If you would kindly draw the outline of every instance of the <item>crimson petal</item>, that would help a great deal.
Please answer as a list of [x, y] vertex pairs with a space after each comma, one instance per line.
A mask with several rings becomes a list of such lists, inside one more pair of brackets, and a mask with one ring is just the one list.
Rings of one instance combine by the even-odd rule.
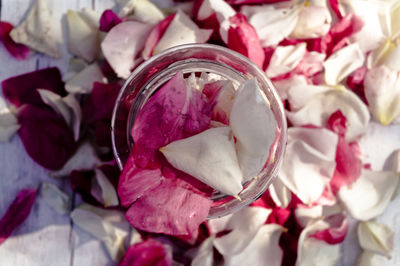
[[44, 89], [49, 90], [61, 96], [65, 96], [66, 94], [60, 72], [57, 67], [52, 67], [24, 74], [7, 79], [2, 82], [2, 88], [4, 97], [11, 103], [17, 107], [18, 107], [24, 104], [41, 105], [45, 105], [40, 96], [37, 89]]
[[122, 21], [114, 11], [110, 9], [106, 9], [102, 14], [100, 18], [100, 25], [99, 27], [100, 31], [107, 32], [111, 30], [115, 25], [117, 25], [122, 22]]
[[43, 107], [31, 105], [24, 105], [21, 109], [18, 115], [18, 120], [21, 127], [18, 133], [22, 141], [26, 151], [35, 162], [44, 167], [51, 170], [56, 170], [60, 169], [75, 151], [76, 145], [72, 131], [68, 126], [63, 117], [47, 107]]
[[10, 55], [19, 60], [23, 60], [28, 58], [29, 57], [31, 53], [30, 49], [26, 46], [22, 44], [17, 43], [11, 38], [10, 33], [14, 27], [13, 25], [9, 23], [4, 21], [0, 21], [0, 42], [4, 42], [3, 43], [6, 49], [9, 53]]
[[19, 192], [14, 200], [8, 208], [4, 216], [0, 220], [0, 245], [11, 235], [14, 230], [24, 222], [29, 215], [34, 202], [36, 197], [37, 191], [36, 189], [24, 189]]
[[143, 242], [132, 245], [126, 252], [124, 256], [118, 266], [138, 266], [147, 265], [164, 266], [168, 266], [172, 265], [172, 250], [157, 240], [150, 239]]

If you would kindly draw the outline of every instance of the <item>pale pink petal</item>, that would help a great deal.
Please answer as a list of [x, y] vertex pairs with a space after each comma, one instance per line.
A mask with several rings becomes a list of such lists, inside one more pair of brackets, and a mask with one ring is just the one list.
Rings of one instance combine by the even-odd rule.
[[369, 104], [369, 108], [374, 118], [384, 125], [390, 124], [396, 117], [400, 115], [400, 72], [391, 70], [385, 66], [381, 66], [370, 69], [366, 74], [364, 83], [365, 85], [365, 95]]
[[307, 52], [303, 58], [299, 63], [295, 69], [295, 73], [303, 75], [307, 77], [311, 77], [316, 74], [322, 71], [323, 69], [323, 62], [325, 58], [325, 54], [320, 53], [312, 51], [313, 52]]
[[196, 43], [205, 43], [210, 37], [212, 33], [212, 30], [204, 30], [199, 28], [186, 14], [181, 11], [178, 11], [172, 20], [168, 27], [155, 47], [152, 54], [156, 54], [162, 51], [171, 47], [183, 44]]
[[365, 58], [364, 53], [360, 50], [359, 45], [356, 43], [345, 47], [339, 50], [334, 53], [323, 63], [325, 71], [325, 80], [327, 84], [331, 85], [335, 85], [339, 84], [342, 80], [354, 71], [363, 65]]
[[261, 6], [245, 6], [240, 10], [248, 19], [250, 24], [254, 27], [261, 41], [262, 46], [265, 47], [277, 45], [279, 42], [288, 37], [295, 27], [298, 19], [300, 8], [298, 7], [279, 8], [272, 5], [265, 5]]
[[298, 242], [298, 252], [297, 257], [296, 266], [300, 266], [335, 265], [339, 261], [340, 257], [340, 244], [331, 245], [324, 241], [316, 238], [309, 236], [316, 232], [327, 229], [330, 224], [322, 220], [319, 220], [307, 226], [301, 233]]
[[396, 173], [387, 171], [375, 172], [367, 170], [363, 170], [361, 175], [350, 187], [342, 186], [338, 193], [338, 197], [343, 205], [352, 217], [364, 221], [374, 218], [383, 212], [390, 201], [392, 196], [395, 191], [399, 181], [399, 178]]
[[[336, 164], [334, 160], [338, 138], [336, 134], [326, 129], [315, 128], [290, 128], [288, 131], [288, 141], [286, 153], [279, 175], [282, 182], [306, 204], [310, 204], [318, 199], [322, 194], [326, 185], [328, 184], [333, 174]], [[330, 146], [325, 144], [330, 142]]]
[[306, 54], [306, 43], [300, 43], [296, 45], [282, 46], [278, 46], [275, 50], [274, 54], [273, 54], [268, 67], [266, 71], [267, 76], [271, 78], [276, 77], [289, 72], [295, 68], [300, 62]]
[[129, 77], [131, 71], [138, 62], [136, 57], [143, 48], [146, 40], [146, 37], [150, 32], [152, 25], [134, 21], [128, 21], [119, 24], [110, 30], [101, 44], [102, 51], [106, 59], [118, 76], [125, 79]]
[[386, 225], [382, 224], [372, 221], [365, 222], [360, 222], [357, 229], [359, 243], [361, 247], [365, 250], [371, 251], [385, 256], [389, 259], [391, 259], [391, 255], [394, 248], [394, 232]]
[[328, 217], [323, 220], [328, 223], [329, 227], [327, 229], [319, 230], [309, 236], [324, 241], [327, 243], [333, 245], [338, 244], [343, 242], [347, 234], [349, 221], [346, 215], [343, 212], [336, 214]]
[[342, 112], [347, 119], [348, 123], [348, 127], [346, 136], [346, 140], [350, 141], [353, 140], [364, 133], [369, 122], [370, 118], [369, 112], [367, 106], [352, 92], [343, 88], [333, 89], [316, 95], [311, 99], [309, 100], [307, 104], [297, 111], [293, 112], [287, 112], [288, 119], [296, 126], [305, 125], [325, 126], [326, 122], [330, 115], [338, 110]]
[[225, 235], [218, 237], [214, 240], [214, 245], [217, 249], [222, 255], [227, 256], [239, 254], [248, 246], [256, 235], [258, 231], [265, 223], [268, 217], [271, 212], [271, 210], [265, 208], [257, 207], [245, 207], [245, 208], [233, 214], [232, 216], [226, 224], [224, 230], [232, 230], [231, 232]]
[[284, 230], [282, 226], [275, 224], [267, 224], [259, 228], [256, 234], [248, 245], [238, 254], [232, 256], [224, 255], [225, 265], [234, 266], [250, 265], [255, 266], [261, 266], [266, 265], [266, 263], [270, 266], [280, 266], [282, 262], [283, 253], [281, 248], [279, 245], [279, 240], [281, 235]]
[[327, 33], [328, 33], [330, 26], [331, 16], [327, 7], [320, 6], [314, 5], [305, 6], [300, 10], [298, 19], [295, 27], [293, 31], [290, 35], [290, 37], [301, 39], [310, 38], [316, 38], [321, 37]]

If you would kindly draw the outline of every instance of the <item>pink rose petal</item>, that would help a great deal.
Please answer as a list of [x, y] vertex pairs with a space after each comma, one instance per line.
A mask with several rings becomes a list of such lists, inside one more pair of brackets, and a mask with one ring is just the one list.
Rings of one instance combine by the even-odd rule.
[[347, 77], [346, 82], [347, 87], [360, 97], [364, 102], [367, 102], [365, 95], [364, 84], [364, 79], [367, 72], [367, 68], [365, 67], [360, 67]]
[[185, 181], [179, 178], [172, 179], [168, 178], [163, 181], [159, 186], [149, 191], [135, 202], [131, 206], [126, 213], [126, 217], [133, 227], [138, 229], [150, 232], [158, 233], [162, 233], [170, 235], [190, 235], [194, 233], [202, 222], [206, 219], [212, 202], [209, 198], [202, 195], [199, 190]]
[[118, 194], [121, 201], [121, 205], [125, 207], [129, 207], [132, 203], [149, 191], [160, 185], [163, 180], [165, 179], [162, 174], [161, 169], [159, 168], [153, 170], [140, 168], [136, 166], [133, 156], [130, 156], [127, 161], [121, 174], [118, 186]]
[[18, 120], [21, 127], [19, 131], [19, 135], [24, 145], [25, 149], [32, 159], [40, 165], [51, 170], [56, 170], [61, 168], [67, 161], [71, 155], [75, 152], [76, 146], [74, 139], [73, 133], [65, 121], [63, 117], [47, 107], [40, 107], [32, 105], [24, 105], [21, 109], [18, 115]]
[[10, 33], [14, 27], [13, 25], [9, 23], [4, 21], [0, 21], [0, 40], [4, 45], [4, 46], [11, 56], [12, 56], [16, 59], [21, 60], [27, 59], [29, 57], [31, 53], [30, 49], [26, 46], [22, 44], [17, 43], [10, 37]]
[[99, 26], [100, 31], [107, 32], [109, 31], [115, 26], [122, 22], [122, 21], [114, 11], [110, 9], [106, 9], [102, 14], [100, 18], [100, 28]]
[[135, 144], [134, 158], [137, 165], [144, 168], [155, 168], [158, 164], [156, 157], [159, 148], [171, 142], [182, 138], [191, 136], [204, 130], [209, 127], [210, 119], [211, 107], [204, 94], [187, 86], [182, 74], [179, 72], [173, 78], [154, 94], [141, 110], [136, 119], [131, 134]]
[[343, 17], [343, 15], [339, 8], [339, 0], [329, 0], [328, 3], [331, 9], [335, 14], [338, 19], [341, 20]]
[[342, 243], [344, 240], [346, 236], [348, 228], [348, 218], [342, 213], [335, 215], [329, 217], [325, 219], [325, 222], [329, 223], [330, 227], [326, 229], [319, 231], [315, 232], [309, 236], [324, 241], [327, 243], [332, 245]]
[[276, 3], [288, 1], [290, 0], [227, 0], [227, 4], [228, 3], [232, 5], [242, 5], [253, 4], [257, 4], [268, 3], [266, 4], [272, 3]]
[[3, 217], [0, 220], [0, 245], [12, 234], [14, 230], [24, 222], [28, 216], [34, 203], [36, 197], [37, 191], [36, 189], [22, 189], [17, 195], [13, 202], [11, 203]]
[[264, 63], [265, 55], [263, 48], [261, 47], [260, 40], [253, 26], [250, 25], [244, 15], [239, 13], [229, 18], [230, 26], [228, 32], [228, 41], [227, 46], [231, 49], [236, 51], [246, 56], [262, 69]]
[[156, 240], [150, 239], [143, 242], [132, 245], [126, 252], [120, 263], [117, 265], [122, 266], [142, 266], [146, 265], [163, 266], [168, 266], [172, 265], [172, 249], [168, 246], [163, 244]]
[[51, 91], [61, 96], [65, 96], [64, 84], [61, 78], [60, 72], [58, 68], [52, 67], [54, 68], [48, 68], [28, 73], [6, 79], [1, 83], [4, 97], [12, 104], [18, 107], [24, 104], [45, 105], [41, 98], [37, 90], [38, 89], [46, 89]]

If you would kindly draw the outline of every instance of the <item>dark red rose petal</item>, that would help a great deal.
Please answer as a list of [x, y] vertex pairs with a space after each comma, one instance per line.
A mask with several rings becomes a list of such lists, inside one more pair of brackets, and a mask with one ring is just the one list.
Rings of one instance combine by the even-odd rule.
[[147, 265], [162, 266], [168, 266], [172, 265], [172, 250], [164, 245], [160, 242], [152, 239], [150, 239], [143, 242], [135, 244], [128, 248], [124, 256], [118, 266], [143, 266]]
[[12, 104], [18, 107], [24, 104], [39, 105], [45, 105], [36, 89], [46, 89], [51, 91], [62, 96], [66, 95], [64, 88], [64, 83], [62, 80], [60, 72], [58, 68], [52, 67], [24, 74], [7, 79], [2, 82], [2, 88], [4, 97]]
[[107, 32], [109, 31], [115, 26], [122, 22], [122, 21], [114, 11], [110, 9], [106, 9], [102, 14], [100, 18], [100, 28], [99, 26], [100, 31]]
[[92, 185], [92, 181], [95, 175], [95, 171], [74, 171], [70, 174], [69, 179], [70, 185], [72, 190], [80, 194], [83, 200], [84, 201], [92, 205], [100, 207], [101, 207], [105, 206], [99, 202], [98, 202], [96, 198], [92, 196], [91, 191]]
[[239, 13], [229, 18], [230, 23], [230, 27], [228, 31], [228, 48], [236, 51], [246, 56], [261, 68], [263, 67], [265, 56], [264, 50], [261, 46], [259, 38], [254, 28], [248, 22], [246, 17], [242, 14]]
[[17, 43], [11, 38], [10, 33], [14, 27], [13, 25], [9, 23], [4, 21], [0, 21], [0, 42], [2, 42], [6, 49], [9, 53], [12, 56], [16, 59], [21, 60], [27, 59], [30, 55], [31, 53], [30, 49], [26, 46], [22, 44]]
[[12, 234], [14, 230], [24, 222], [29, 215], [36, 197], [37, 191], [36, 189], [22, 189], [17, 195], [13, 202], [11, 203], [3, 217], [0, 220], [0, 245]]
[[48, 169], [53, 170], [60, 169], [75, 151], [76, 145], [72, 131], [66, 123], [63, 117], [49, 108], [30, 105], [23, 106], [18, 114], [18, 121], [21, 126], [18, 132], [26, 151], [32, 159], [40, 165]]

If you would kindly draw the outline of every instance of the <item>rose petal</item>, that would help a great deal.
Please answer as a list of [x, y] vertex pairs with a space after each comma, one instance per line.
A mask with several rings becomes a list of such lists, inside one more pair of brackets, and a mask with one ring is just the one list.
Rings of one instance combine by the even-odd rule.
[[287, 208], [292, 199], [290, 190], [289, 190], [279, 178], [276, 178], [273, 183], [270, 185], [269, 190], [271, 197], [276, 205], [279, 207], [283, 208]]
[[290, 104], [291, 111], [297, 111], [307, 105], [307, 103], [320, 93], [323, 93], [332, 89], [333, 88], [325, 85], [321, 85], [317, 86], [318, 85], [300, 84], [293, 84], [293, 86], [288, 90], [287, 95], [288, 100]]
[[165, 245], [158, 241], [150, 239], [143, 242], [132, 245], [127, 251], [118, 266], [134, 266], [147, 265], [168, 266], [172, 265], [172, 250], [170, 246]]
[[48, 182], [44, 182], [41, 184], [41, 188], [40, 190], [41, 196], [48, 205], [58, 213], [61, 214], [65, 214], [69, 212], [70, 201], [69, 200], [69, 196], [63, 192], [56, 186], [55, 185]]
[[340, 83], [344, 78], [357, 69], [363, 65], [365, 57], [363, 53], [360, 49], [358, 44], [356, 43], [345, 47], [339, 50], [334, 53], [323, 63], [325, 71], [325, 80], [327, 84], [331, 85], [335, 85]]
[[228, 23], [229, 27], [227, 29], [227, 40], [225, 40], [228, 47], [229, 48], [240, 53], [248, 58], [261, 68], [262, 68], [264, 63], [265, 55], [264, 51], [261, 46], [260, 40], [254, 27], [248, 22], [246, 17], [242, 14], [238, 13], [231, 17], [224, 23]]
[[66, 17], [68, 26], [68, 39], [67, 43], [69, 52], [72, 54], [82, 58], [89, 62], [91, 62], [98, 57], [100, 50], [99, 44], [100, 42], [100, 37], [98, 27], [94, 28], [88, 23], [85, 20], [79, 12], [68, 10]]
[[199, 28], [186, 14], [179, 10], [178, 11], [167, 28], [157, 44], [154, 48], [153, 55], [171, 47], [183, 44], [194, 43], [205, 43], [210, 37], [212, 33], [212, 30], [204, 30]]
[[[210, 116], [211, 108], [205, 96], [200, 92], [186, 86], [182, 73], [178, 72], [173, 78], [155, 93], [140, 111], [136, 119], [131, 132], [135, 145], [134, 157], [137, 165], [144, 168], [147, 167], [154, 168], [158, 163], [156, 157], [159, 148], [173, 141], [196, 134], [208, 128], [210, 121]], [[154, 128], [160, 128], [156, 132]]]
[[191, 262], [191, 266], [212, 266], [214, 261], [213, 254], [213, 243], [215, 238], [216, 237], [212, 235], [204, 241], [202, 243], [199, 247], [194, 257]]
[[146, 38], [150, 31], [152, 26], [144, 23], [133, 21], [127, 21], [117, 25], [110, 30], [101, 44], [101, 48], [105, 58], [119, 77], [124, 79], [128, 78], [135, 65], [139, 62], [136, 57], [144, 46]]
[[300, 39], [321, 37], [327, 33], [328, 33], [330, 27], [331, 17], [328, 7], [313, 5], [308, 5], [301, 8], [296, 25], [290, 35], [291, 37]]
[[91, 8], [85, 8], [87, 7], [83, 8], [79, 11], [79, 15], [85, 20], [85, 22], [93, 28], [97, 29], [100, 27], [100, 23], [99, 23], [101, 15], [101, 12], [98, 11]]
[[0, 40], [4, 45], [4, 46], [11, 56], [12, 56], [16, 59], [21, 60], [27, 59], [30, 55], [31, 53], [28, 47], [22, 44], [17, 43], [10, 37], [10, 33], [14, 27], [13, 25], [5, 21], [0, 21]]
[[29, 215], [32, 207], [36, 198], [37, 190], [33, 189], [24, 189], [18, 192], [16, 197], [13, 201], [9, 206], [7, 210], [3, 216], [0, 220], [0, 245], [10, 237], [14, 230], [22, 224], [26, 219]]
[[[325, 129], [315, 128], [290, 128], [288, 131], [288, 142], [285, 156], [279, 176], [280, 180], [306, 204], [310, 204], [318, 199], [322, 194], [326, 185], [328, 184], [333, 174], [336, 164], [334, 160], [338, 138], [337, 135]], [[325, 144], [330, 142], [330, 146]], [[307, 179], [303, 178], [307, 175]]]
[[74, 132], [74, 139], [77, 141], [79, 138], [79, 133], [82, 116], [81, 108], [79, 104], [74, 95], [70, 94], [67, 96], [63, 97], [51, 91], [42, 89], [37, 89], [40, 95], [43, 102], [50, 106], [53, 110], [63, 116], [66, 122], [69, 126]]
[[37, 90], [38, 89], [44, 89], [49, 90], [53, 92], [62, 96], [65, 96], [64, 84], [62, 81], [60, 72], [59, 72], [58, 68], [53, 67], [39, 70], [6, 79], [1, 84], [3, 95], [7, 101], [17, 107], [18, 107], [24, 104], [42, 105], [44, 104]]
[[142, 54], [143, 58], [146, 60], [152, 56], [155, 48], [162, 37], [168, 28], [171, 22], [174, 18], [176, 14], [172, 14], [161, 21], [154, 27], [153, 28], [146, 39], [146, 40]]
[[72, 221], [82, 229], [103, 242], [111, 258], [115, 262], [119, 262], [125, 252], [124, 243], [129, 234], [129, 225], [121, 212], [114, 210], [107, 210], [93, 207], [85, 204], [74, 209], [71, 214]]
[[355, 94], [348, 90], [344, 89], [333, 89], [316, 95], [311, 99], [309, 100], [307, 104], [297, 111], [293, 112], [286, 112], [288, 118], [295, 126], [306, 125], [324, 126], [330, 115], [338, 110], [342, 112], [347, 119], [348, 123], [348, 127], [346, 136], [346, 140], [349, 141], [353, 140], [365, 132], [367, 126], [370, 119], [369, 111], [366, 106]]
[[133, 156], [130, 156], [127, 161], [122, 172], [119, 180], [118, 189], [118, 194], [121, 201], [121, 205], [125, 207], [129, 207], [132, 203], [149, 191], [155, 188], [161, 184], [164, 178], [159, 168], [153, 170], [149, 169], [144, 169], [136, 166]]
[[343, 17], [342, 11], [340, 10], [339, 5], [339, 0], [330, 0], [328, 1], [329, 5], [329, 6], [339, 20], [341, 20]]
[[110, 9], [106, 9], [108, 10], [104, 10], [101, 16], [100, 21], [100, 25], [99, 30], [104, 32], [108, 32], [115, 26], [121, 23], [122, 21], [114, 11]]
[[205, 219], [207, 217], [212, 201], [189, 183], [179, 177], [177, 178], [167, 178], [157, 187], [151, 190], [133, 203], [126, 213], [126, 217], [133, 227], [138, 229], [155, 233], [162, 233], [170, 235], [191, 235]]
[[18, 120], [21, 127], [19, 131], [19, 135], [24, 145], [25, 149], [32, 159], [45, 168], [52, 170], [57, 170], [61, 168], [75, 151], [75, 143], [72, 131], [70, 129], [62, 117], [53, 111], [43, 107], [37, 107], [33, 105], [24, 105], [21, 109], [18, 115]]
[[105, 175], [100, 169], [95, 169], [95, 177], [92, 181], [91, 194], [96, 198], [98, 202], [102, 203], [105, 207], [115, 206], [119, 205], [118, 197], [117, 194], [116, 190], [112, 184]]
[[299, 16], [300, 6], [297, 6], [293, 8], [289, 7], [279, 7], [271, 5], [265, 5], [261, 6], [246, 6], [241, 9], [241, 13], [242, 13], [247, 17], [249, 22], [256, 30], [261, 42], [262, 47], [274, 46], [287, 37], [288, 37], [295, 27]]
[[385, 66], [382, 66], [373, 68], [368, 71], [365, 77], [365, 95], [369, 104], [369, 108], [374, 118], [384, 125], [390, 124], [396, 117], [400, 115], [400, 101], [398, 100], [400, 96], [400, 72], [391, 70]]
[[49, 9], [46, 0], [36, 0], [24, 21], [17, 27], [13, 29], [10, 33], [11, 38], [17, 43], [23, 44], [35, 50], [40, 52], [57, 58], [61, 56], [57, 46], [57, 43], [53, 26], [55, 24], [53, 20]]
[[333, 215], [323, 220], [328, 223], [330, 227], [326, 229], [318, 231], [308, 236], [321, 240], [322, 240], [329, 244], [333, 245], [338, 244], [343, 242], [346, 236], [348, 229], [348, 224], [349, 222], [347, 218], [343, 213], [338, 213], [340, 214]]
[[342, 186], [338, 193], [338, 197], [351, 216], [359, 220], [365, 221], [373, 218], [382, 213], [390, 201], [392, 196], [395, 191], [399, 181], [399, 177], [393, 172], [375, 172], [367, 170], [363, 170], [361, 175], [350, 187]]
[[274, 54], [273, 54], [268, 67], [266, 71], [267, 76], [271, 78], [276, 77], [289, 72], [295, 68], [300, 62], [306, 54], [306, 43], [301, 43], [296, 45], [290, 46], [292, 45], [286, 46], [278, 46], [275, 50]]
[[273, 82], [276, 88], [281, 100], [283, 101], [287, 99], [288, 97], [288, 91], [292, 89], [291, 88], [295, 86], [306, 85], [308, 84], [306, 77], [302, 75], [295, 75], [291, 76], [286, 79], [277, 80]]
[[236, 145], [237, 154], [241, 170], [243, 174], [243, 181], [249, 180], [259, 174], [267, 162], [270, 148], [274, 141], [277, 133], [276, 122], [272, 112], [270, 108], [268, 100], [259, 87], [255, 79], [252, 79], [242, 84], [238, 89], [236, 93], [235, 98], [230, 117], [230, 124], [233, 134], [237, 140]]
[[69, 93], [74, 94], [78, 93], [85, 94], [91, 93], [92, 87], [94, 82], [104, 83], [108, 81], [104, 76], [100, 68], [97, 63], [93, 63], [85, 68], [73, 77], [68, 80], [65, 85], [65, 88]]
[[96, 152], [91, 144], [86, 141], [79, 146], [77, 150], [65, 164], [62, 169], [57, 171], [53, 171], [51, 174], [52, 177], [61, 177], [68, 176], [72, 171], [77, 170], [90, 170], [94, 168], [101, 163], [101, 162], [96, 153]]
[[381, 264], [380, 260], [377, 258], [381, 256], [373, 252], [365, 250], [361, 253], [356, 262], [355, 266], [380, 266]]
[[330, 225], [322, 220], [316, 222], [309, 225], [301, 232], [298, 243], [298, 255], [296, 265], [300, 266], [302, 265], [306, 266], [313, 265], [335, 265], [339, 261], [340, 257], [340, 244], [333, 245], [329, 244], [322, 240], [315, 239], [317, 238], [309, 236], [317, 231], [324, 230]]
[[252, 241], [261, 227], [264, 225], [268, 217], [272, 210], [258, 207], [246, 207], [240, 211], [233, 214], [227, 223], [224, 230], [231, 230], [231, 232], [223, 236], [219, 237], [214, 240], [214, 245], [221, 254], [225, 256], [230, 256], [234, 255], [239, 254], [246, 249], [246, 248]]
[[225, 256], [225, 265], [231, 265], [229, 266], [238, 265], [248, 265], [261, 266], [268, 262], [268, 265], [275, 266], [280, 266], [282, 262], [282, 258], [283, 254], [282, 250], [279, 246], [279, 241], [281, 234], [283, 231], [283, 227], [279, 225], [271, 224], [267, 224], [269, 225], [264, 225], [258, 229], [257, 233], [251, 241], [245, 248], [241, 253], [231, 256]]
[[372, 221], [365, 222], [360, 222], [357, 229], [359, 243], [362, 248], [385, 256], [389, 259], [391, 259], [391, 254], [393, 250], [394, 246], [394, 233], [388, 226]]
[[[4, 106], [5, 107], [0, 107], [0, 142], [5, 142], [9, 141], [12, 137], [18, 130], [20, 126], [17, 119], [14, 114], [10, 111], [10, 109]], [[3, 106], [2, 101], [0, 98], [0, 106]]]
[[129, 0], [124, 2], [126, 3], [121, 7], [119, 12], [119, 16], [124, 17], [133, 15], [134, 19], [140, 22], [152, 24], [155, 24], [159, 22], [164, 19], [164, 14], [155, 4], [150, 1], [146, 0]]

